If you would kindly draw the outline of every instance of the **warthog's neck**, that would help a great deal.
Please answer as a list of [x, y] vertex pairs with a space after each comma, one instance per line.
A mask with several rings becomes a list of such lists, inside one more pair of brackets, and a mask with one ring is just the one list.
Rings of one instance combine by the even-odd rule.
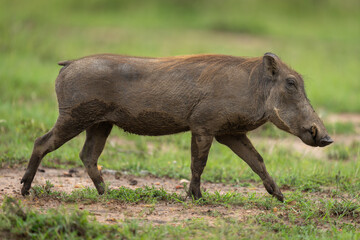
[[253, 121], [257, 123], [264, 123], [269, 120], [269, 116], [266, 110], [266, 101], [269, 95], [271, 86], [265, 81], [262, 76], [263, 76], [261, 60], [255, 61], [249, 74], [248, 81], [248, 89], [247, 93], [246, 93], [250, 108], [248, 110]]

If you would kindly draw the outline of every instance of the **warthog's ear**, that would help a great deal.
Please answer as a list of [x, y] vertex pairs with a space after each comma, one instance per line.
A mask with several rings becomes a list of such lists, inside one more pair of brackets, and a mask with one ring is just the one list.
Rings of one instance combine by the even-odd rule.
[[269, 53], [265, 53], [263, 59], [264, 72], [265, 74], [270, 76], [274, 76], [278, 73], [279, 69], [277, 61], [279, 59], [275, 54], [271, 53], [267, 52]]

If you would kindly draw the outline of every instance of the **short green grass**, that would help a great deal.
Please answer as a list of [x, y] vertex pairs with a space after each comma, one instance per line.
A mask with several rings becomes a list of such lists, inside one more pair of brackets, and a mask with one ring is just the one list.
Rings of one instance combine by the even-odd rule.
[[348, 146], [347, 146], [340, 144], [336, 144], [331, 148], [327, 151], [328, 158], [331, 159], [341, 160], [358, 159], [360, 152], [360, 142], [356, 141], [354, 141]]
[[[335, 1], [294, 1], [230, 0], [224, 1], [206, 0], [190, 1], [143, 0], [133, 1], [103, 1], [97, 0], [79, 1], [63, 0], [47, 1], [37, 0], [24, 2], [4, 0], [0, 4], [0, 167], [24, 166], [31, 153], [34, 140], [51, 129], [57, 117], [57, 106], [53, 83], [59, 71], [58, 61], [103, 52], [156, 57], [187, 54], [216, 53], [243, 56], [259, 56], [269, 51], [276, 53], [286, 62], [304, 76], [308, 96], [314, 107], [324, 113], [341, 112], [360, 112], [359, 90], [360, 54], [359, 2], [355, 0]], [[358, 213], [360, 182], [359, 144], [355, 142], [351, 145], [333, 145], [328, 148], [326, 159], [312, 158], [280, 146], [270, 149], [266, 144], [255, 146], [263, 156], [270, 173], [282, 187], [290, 188], [292, 192], [287, 197], [290, 201], [297, 199], [294, 213], [284, 218], [268, 212], [242, 222], [220, 218], [213, 228], [203, 222], [192, 221], [186, 222], [184, 227], [142, 225], [138, 222], [132, 222], [113, 227], [105, 226], [88, 220], [85, 213], [71, 213], [63, 215], [58, 212], [40, 214], [30, 211], [23, 211], [27, 218], [3, 210], [1, 217], [2, 234], [11, 238], [107, 238], [205, 238], [255, 238], [326, 239], [330, 238], [344, 239], [359, 238], [358, 231], [353, 225], [342, 225], [341, 221], [332, 222], [337, 218], [344, 219]], [[129, 135], [115, 128], [110, 137], [132, 143], [120, 145], [109, 142], [98, 163], [104, 167], [139, 175], [145, 172], [159, 176], [190, 178], [190, 133], [154, 138]], [[239, 185], [260, 184], [260, 180], [245, 163], [224, 146], [214, 142], [203, 178], [208, 181]], [[99, 198], [92, 188], [67, 194], [52, 192], [50, 185], [34, 187], [33, 191], [38, 195], [55, 197], [65, 202], [80, 199], [91, 201], [115, 199], [130, 195], [132, 200], [124, 199], [125, 204], [134, 201], [165, 201], [186, 202], [183, 196], [172, 195], [163, 191], [151, 189], [130, 190], [125, 188], [113, 190], [108, 195]], [[77, 156], [84, 141], [83, 133], [58, 150], [50, 154], [43, 161], [44, 166], [67, 168], [83, 165]], [[205, 200], [197, 204], [241, 204], [245, 207], [287, 208], [269, 197], [262, 200], [254, 196], [242, 196], [232, 193], [221, 195], [205, 193]], [[356, 126], [346, 123], [326, 124], [330, 134], [355, 134]], [[267, 124], [263, 129], [251, 136], [281, 138], [287, 135]], [[335, 198], [313, 203], [312, 194], [323, 194], [325, 188], [330, 189]], [[327, 221], [326, 230], [317, 229], [318, 221]], [[336, 197], [348, 195], [347, 201], [340, 201]], [[74, 227], [73, 222], [80, 223]]]
[[[252, 208], [256, 207], [262, 209], [271, 210], [275, 207], [285, 210], [290, 207], [295, 208], [304, 213], [307, 220], [310, 215], [314, 218], [319, 217], [334, 216], [339, 217], [350, 216], [357, 218], [360, 214], [360, 194], [357, 192], [350, 193], [337, 187], [336, 192], [330, 193], [324, 188], [317, 185], [311, 185], [309, 184], [298, 190], [285, 193], [285, 202], [281, 203], [269, 195], [265, 196], [249, 193], [245, 194], [236, 192], [219, 193], [217, 191], [213, 193], [203, 192], [203, 199], [195, 200], [188, 197], [186, 190], [182, 193], [169, 193], [163, 189], [158, 189], [154, 187], [150, 187], [131, 189], [124, 187], [120, 187], [116, 189], [107, 189], [106, 194], [99, 196], [95, 188], [86, 188], [72, 191], [70, 194], [52, 190], [53, 185], [48, 180], [45, 185], [41, 186], [37, 185], [32, 188], [30, 198], [48, 198], [62, 201], [66, 203], [95, 202], [106, 202], [111, 200], [115, 200], [124, 203], [153, 203], [155, 204], [159, 202], [178, 203], [188, 206], [189, 202], [196, 205], [210, 205], [237, 206], [243, 206], [246, 208]], [[320, 199], [317, 201], [312, 201], [314, 197]], [[318, 196], [313, 192], [319, 192]]]
[[[235, 193], [215, 194], [204, 193], [204, 199], [187, 203], [179, 194], [170, 194], [165, 191], [152, 188], [138, 189], [134, 190], [123, 188], [116, 190], [110, 190], [105, 196], [94, 198], [95, 190], [86, 189], [74, 191], [70, 194], [62, 193], [60, 198], [59, 192], [51, 192], [51, 184], [47, 183], [46, 187], [37, 186], [32, 193], [37, 198], [48, 198], [79, 203], [89, 201], [106, 201], [110, 199], [129, 203], [150, 202], [155, 204], [159, 201], [176, 202], [190, 208], [195, 205], [207, 205], [211, 206], [224, 205], [230, 207], [234, 205], [249, 209], [261, 209], [262, 213], [248, 217], [244, 222], [218, 214], [214, 211], [209, 213], [215, 220], [210, 227], [206, 221], [199, 219], [185, 220], [180, 226], [164, 225], [154, 227], [140, 220], [126, 221], [114, 226], [105, 226], [89, 220], [87, 212], [76, 211], [71, 213], [61, 210], [51, 210], [44, 214], [40, 214], [35, 211], [25, 210], [14, 199], [5, 198], [0, 215], [0, 236], [11, 238], [16, 237], [30, 238], [29, 237], [53, 239], [74, 238], [103, 238], [124, 236], [128, 239], [149, 238], [176, 238], [187, 239], [195, 237], [216, 239], [220, 238], [233, 239], [240, 236], [247, 238], [269, 237], [277, 239], [287, 238], [296, 239], [306, 236], [310, 239], [335, 238], [355, 238], [360, 237], [356, 222], [360, 214], [360, 199], [358, 195], [350, 199], [340, 200], [321, 198], [317, 201], [313, 200], [314, 196], [297, 191], [289, 193], [285, 203], [280, 203], [270, 197], [260, 197], [253, 194], [244, 195]], [[129, 227], [135, 228], [129, 232]]]

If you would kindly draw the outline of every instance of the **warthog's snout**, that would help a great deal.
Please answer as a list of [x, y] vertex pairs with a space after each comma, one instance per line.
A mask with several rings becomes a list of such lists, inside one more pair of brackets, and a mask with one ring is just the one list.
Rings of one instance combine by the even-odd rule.
[[328, 145], [329, 145], [334, 142], [331, 137], [327, 134], [326, 134], [323, 136], [320, 135], [319, 130], [315, 124], [308, 129], [308, 131], [311, 135], [312, 136], [313, 144], [311, 144], [309, 145], [315, 146], [324, 147]]
[[330, 136], [327, 135], [321, 139], [320, 140], [318, 146], [323, 147], [328, 145], [332, 143], [333, 143], [333, 141]]

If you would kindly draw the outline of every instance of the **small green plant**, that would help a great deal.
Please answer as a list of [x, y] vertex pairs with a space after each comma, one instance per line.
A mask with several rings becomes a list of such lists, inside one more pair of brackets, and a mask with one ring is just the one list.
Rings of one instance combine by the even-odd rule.
[[68, 202], [77, 202], [81, 201], [90, 202], [95, 202], [111, 200], [117, 200], [121, 202], [130, 203], [146, 202], [147, 203], [155, 203], [160, 201], [181, 202], [185, 201], [186, 197], [176, 193], [168, 193], [163, 189], [157, 189], [154, 187], [149, 187], [147, 186], [143, 188], [131, 189], [125, 187], [121, 187], [117, 189], [108, 189], [104, 195], [99, 195], [95, 188], [86, 188], [78, 190], [75, 190], [68, 194], [64, 192], [53, 191], [49, 190], [53, 187], [51, 183], [47, 183], [46, 185], [42, 186], [37, 185], [33, 187], [31, 191], [34, 196], [41, 197], [49, 197], [63, 201]]
[[52, 188], [55, 186], [49, 181], [47, 179], [45, 185], [41, 186], [37, 185], [33, 187], [32, 186], [31, 193], [36, 196], [45, 195], [50, 195], [52, 192]]
[[336, 201], [332, 202], [330, 209], [330, 213], [336, 216], [340, 217], [349, 216], [356, 217], [360, 216], [360, 203], [359, 203], [354, 200], [357, 198], [353, 198], [353, 199], [348, 200], [346, 199], [341, 200], [343, 201], [334, 200]]
[[105, 226], [88, 220], [88, 213], [86, 212], [75, 211], [70, 214], [68, 214], [66, 210], [54, 210], [50, 211], [46, 214], [40, 214], [34, 211], [24, 210], [22, 206], [15, 200], [13, 198], [5, 197], [2, 207], [2, 212], [0, 215], [0, 236], [3, 239], [78, 239], [109, 238], [119, 238], [124, 237], [121, 232], [118, 231], [116, 226]]
[[286, 231], [290, 230], [289, 229], [289, 227], [280, 217], [275, 214], [271, 213], [269, 214], [260, 214], [260, 215], [256, 217], [257, 222], [263, 226], [275, 232]]
[[308, 192], [317, 192], [321, 191], [320, 185], [316, 183], [312, 182], [307, 182], [301, 186], [300, 189], [301, 191]]

